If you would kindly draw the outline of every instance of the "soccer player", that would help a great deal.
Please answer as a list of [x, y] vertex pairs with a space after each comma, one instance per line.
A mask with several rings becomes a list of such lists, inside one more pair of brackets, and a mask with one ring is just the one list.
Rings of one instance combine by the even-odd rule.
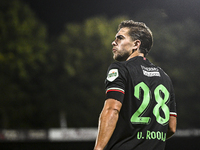
[[165, 147], [166, 140], [174, 134], [176, 130], [176, 108], [175, 97], [172, 83], [169, 77], [161, 68], [154, 65], [145, 57], [151, 49], [153, 42], [153, 38], [152, 33], [148, 27], [142, 22], [135, 22], [132, 20], [128, 20], [120, 23], [115, 39], [112, 43], [113, 47], [112, 51], [113, 53], [113, 57], [116, 61], [109, 66], [106, 81], [106, 100], [102, 111], [99, 120], [98, 133], [95, 145], [94, 150], [163, 150]]

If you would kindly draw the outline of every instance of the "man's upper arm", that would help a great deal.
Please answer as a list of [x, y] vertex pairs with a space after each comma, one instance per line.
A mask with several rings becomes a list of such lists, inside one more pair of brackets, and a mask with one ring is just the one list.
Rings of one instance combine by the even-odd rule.
[[110, 98], [106, 100], [104, 105], [104, 109], [109, 110], [115, 110], [119, 112], [122, 106], [122, 103], [120, 101], [113, 99]]

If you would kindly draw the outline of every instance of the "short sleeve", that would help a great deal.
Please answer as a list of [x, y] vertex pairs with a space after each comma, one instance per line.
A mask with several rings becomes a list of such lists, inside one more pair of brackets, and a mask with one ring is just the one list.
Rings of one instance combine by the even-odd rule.
[[108, 67], [107, 76], [105, 81], [106, 95], [106, 99], [112, 98], [113, 99], [120, 101], [122, 103], [123, 103], [124, 95], [126, 91], [125, 92], [126, 78], [126, 72], [125, 68], [122, 63], [116, 62], [112, 64]]
[[175, 99], [175, 95], [174, 90], [171, 82], [171, 89], [172, 89], [170, 93], [171, 93], [170, 96], [170, 116], [174, 116], [177, 117], [176, 103]]

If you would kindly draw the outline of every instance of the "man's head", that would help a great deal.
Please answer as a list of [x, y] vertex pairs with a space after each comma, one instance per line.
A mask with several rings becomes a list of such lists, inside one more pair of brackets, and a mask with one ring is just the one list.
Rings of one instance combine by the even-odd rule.
[[113, 57], [114, 59], [119, 61], [123, 61], [127, 60], [128, 57], [137, 50], [141, 53], [143, 53], [145, 57], [146, 56], [150, 50], [152, 46], [153, 42], [153, 38], [152, 33], [150, 30], [144, 23], [140, 22], [135, 22], [132, 20], [127, 20], [120, 23], [118, 28], [118, 32], [115, 39], [112, 43], [113, 47], [113, 51], [114, 55]]

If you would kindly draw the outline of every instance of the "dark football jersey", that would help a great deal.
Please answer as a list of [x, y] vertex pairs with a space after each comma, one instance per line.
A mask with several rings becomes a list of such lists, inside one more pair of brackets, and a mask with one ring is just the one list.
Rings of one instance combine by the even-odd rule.
[[122, 103], [122, 107], [119, 114], [119, 118], [115, 129], [112, 136], [107, 145], [105, 149], [106, 150], [163, 150], [165, 146], [166, 140], [166, 134], [168, 127], [168, 123], [170, 115], [176, 116], [176, 110], [175, 97], [173, 88], [172, 83], [170, 79], [166, 73], [160, 68], [149, 62], [148, 59], [138, 56], [127, 61], [121, 62], [115, 62], [111, 64], [108, 70], [106, 81], [106, 99], [110, 98], [118, 100]]

